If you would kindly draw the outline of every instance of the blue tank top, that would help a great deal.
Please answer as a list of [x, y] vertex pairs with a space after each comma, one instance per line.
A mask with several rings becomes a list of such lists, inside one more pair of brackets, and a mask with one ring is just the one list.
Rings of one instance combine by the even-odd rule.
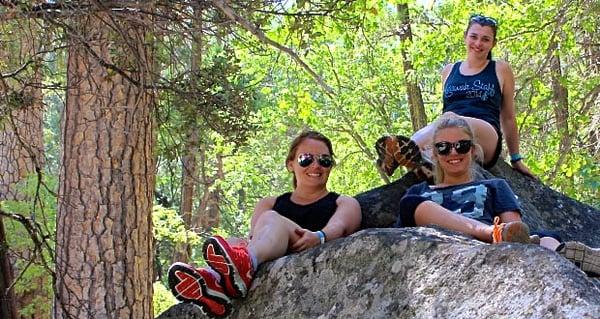
[[451, 111], [459, 115], [477, 118], [484, 120], [494, 126], [499, 133], [500, 129], [500, 113], [502, 102], [502, 95], [495, 68], [495, 61], [491, 60], [485, 68], [480, 73], [472, 75], [462, 75], [459, 70], [461, 62], [455, 63], [445, 83], [443, 98], [443, 112]]
[[273, 209], [281, 215], [288, 218], [303, 228], [315, 231], [321, 230], [326, 225], [337, 209], [337, 200], [340, 195], [331, 191], [324, 197], [310, 204], [304, 205], [297, 204], [291, 201], [291, 192], [280, 195], [278, 198], [277, 196]]

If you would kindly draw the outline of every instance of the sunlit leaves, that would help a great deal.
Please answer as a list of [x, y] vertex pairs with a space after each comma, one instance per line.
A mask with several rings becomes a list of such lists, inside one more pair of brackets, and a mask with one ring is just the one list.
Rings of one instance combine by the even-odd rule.
[[169, 209], [159, 206], [155, 206], [152, 213], [154, 238], [159, 241], [166, 240], [173, 243], [188, 243], [194, 245], [200, 244], [200, 240], [197, 235], [197, 234], [185, 228], [182, 217], [173, 209]]

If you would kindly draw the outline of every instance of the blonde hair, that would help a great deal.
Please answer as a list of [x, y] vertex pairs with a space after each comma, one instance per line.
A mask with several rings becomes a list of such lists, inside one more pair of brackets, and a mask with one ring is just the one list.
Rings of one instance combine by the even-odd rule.
[[[441, 130], [449, 128], [459, 128], [466, 134], [467, 134], [472, 141], [472, 158], [471, 167], [469, 171], [470, 176], [473, 177], [476, 169], [476, 165], [483, 163], [483, 150], [480, 144], [478, 144], [472, 129], [468, 122], [463, 118], [453, 113], [446, 113], [436, 122], [432, 142], [433, 151], [435, 154], [436, 150], [434, 146], [436, 138]], [[437, 184], [443, 182], [445, 176], [443, 170], [439, 164], [439, 160], [437, 154], [433, 156], [434, 172], [434, 182]]]

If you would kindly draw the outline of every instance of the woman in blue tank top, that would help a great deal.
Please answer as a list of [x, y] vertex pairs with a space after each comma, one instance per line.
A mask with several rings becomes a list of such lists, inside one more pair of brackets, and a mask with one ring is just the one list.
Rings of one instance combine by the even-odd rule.
[[178, 300], [195, 304], [201, 308], [209, 317], [226, 317], [232, 310], [231, 298], [245, 297], [257, 268], [260, 263], [281, 257], [290, 252], [298, 252], [353, 233], [361, 226], [361, 209], [356, 199], [331, 192], [327, 189], [328, 177], [334, 165], [332, 144], [328, 138], [316, 131], [305, 131], [295, 138], [291, 145], [285, 162], [287, 170], [293, 174], [293, 191], [282, 195], [263, 198], [256, 205], [251, 221], [251, 228], [249, 240], [227, 240], [217, 235], [209, 237], [204, 243], [203, 255], [208, 267], [198, 268], [179, 262], [173, 264], [169, 269], [168, 275], [169, 287]]
[[[442, 73], [444, 113], [452, 112], [464, 118], [473, 128], [478, 142], [483, 148], [484, 156], [482, 164], [486, 168], [492, 167], [498, 161], [501, 151], [503, 133], [505, 137], [513, 168], [530, 177], [534, 177], [523, 161], [519, 151], [519, 138], [516, 124], [514, 100], [515, 82], [513, 72], [507, 62], [491, 60], [491, 50], [496, 45], [497, 20], [480, 15], [475, 15], [470, 18], [464, 37], [467, 54], [466, 60], [444, 66]], [[426, 155], [431, 153], [427, 146], [432, 144], [434, 122], [418, 131], [409, 139], [402, 136], [384, 136], [377, 141], [376, 148], [379, 155], [378, 165], [390, 176], [398, 165], [403, 165], [423, 173], [428, 177], [432, 176], [428, 162], [421, 157], [420, 151], [424, 150]]]

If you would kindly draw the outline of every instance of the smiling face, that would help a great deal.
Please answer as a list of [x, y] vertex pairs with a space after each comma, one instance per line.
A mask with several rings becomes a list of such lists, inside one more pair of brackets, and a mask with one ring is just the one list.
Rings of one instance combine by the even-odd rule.
[[[298, 145], [295, 152], [294, 157], [286, 162], [287, 167], [295, 176], [297, 184], [297, 187], [325, 187], [332, 167], [327, 168], [320, 165], [317, 159], [318, 155], [324, 154], [331, 155], [331, 154], [326, 144], [322, 141], [310, 138], [304, 138]], [[299, 166], [298, 159], [299, 155], [306, 153], [313, 154], [315, 157], [312, 163], [306, 167]]]
[[495, 33], [491, 26], [484, 26], [480, 24], [476, 23], [472, 23], [468, 30], [465, 33], [465, 39], [464, 37], [467, 53], [467, 55], [471, 55], [478, 58], [482, 59], [486, 59], [489, 52], [496, 45]]
[[[434, 155], [436, 158], [438, 164], [444, 173], [444, 179], [450, 178], [457, 179], [464, 177], [470, 177], [470, 171], [473, 158], [473, 147], [466, 154], [459, 154], [453, 146], [448, 155], [440, 155], [434, 146]], [[455, 127], [451, 127], [438, 130], [434, 139], [434, 143], [445, 142], [449, 142], [453, 144], [461, 140], [471, 140], [471, 137], [465, 132], [463, 128]]]

